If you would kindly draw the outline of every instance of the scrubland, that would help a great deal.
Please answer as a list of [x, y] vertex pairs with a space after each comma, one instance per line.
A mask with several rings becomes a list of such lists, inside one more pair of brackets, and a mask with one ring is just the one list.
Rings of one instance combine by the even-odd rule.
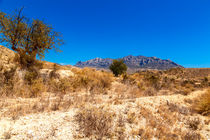
[[143, 139], [180, 140], [178, 139], [191, 140], [210, 139], [210, 79], [210, 69], [194, 69], [176, 68], [164, 71], [153, 70], [141, 71], [131, 74], [125, 74], [115, 78], [111, 72], [86, 68], [81, 69], [71, 66], [62, 66], [47, 62], [43, 62], [42, 66], [29, 71], [21, 69], [17, 66], [12, 66], [9, 68], [5, 68], [6, 65], [1, 65], [0, 70], [0, 139], [83, 139]]

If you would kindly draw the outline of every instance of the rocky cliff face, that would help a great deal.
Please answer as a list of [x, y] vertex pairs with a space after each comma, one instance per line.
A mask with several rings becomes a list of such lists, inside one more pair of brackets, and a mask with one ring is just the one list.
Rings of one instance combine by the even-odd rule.
[[1, 45], [0, 46], [0, 65], [1, 69], [8, 70], [15, 66], [14, 60], [15, 56], [15, 52]]
[[[154, 69], [163, 70], [172, 68], [177, 67], [182, 67], [182, 66], [175, 63], [170, 60], [163, 60], [159, 58], [154, 57], [136, 56], [129, 55], [122, 58], [123, 59], [125, 64], [127, 65], [129, 69]], [[100, 58], [96, 58], [83, 62], [79, 61], [75, 66], [80, 67], [88, 67], [101, 68], [108, 69], [110, 65], [111, 64], [113, 59], [108, 58], [104, 59]]]

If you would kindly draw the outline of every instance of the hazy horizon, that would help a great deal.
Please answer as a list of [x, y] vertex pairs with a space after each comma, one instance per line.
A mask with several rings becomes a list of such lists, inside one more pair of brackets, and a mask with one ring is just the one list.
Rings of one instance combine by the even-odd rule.
[[0, 10], [7, 13], [11, 13], [24, 6], [24, 15], [25, 15], [31, 18], [37, 18], [43, 20], [48, 24], [52, 25], [55, 30], [62, 33], [65, 44], [61, 47], [62, 53], [56, 53], [52, 51], [47, 55], [45, 60], [61, 64], [68, 64], [73, 65], [80, 61], [84, 61], [98, 57], [103, 58], [120, 58], [129, 55], [141, 55], [149, 57], [154, 56], [163, 59], [169, 59], [176, 63], [186, 67], [210, 67], [210, 25], [210, 8], [209, 10], [210, 1], [204, 0], [199, 1], [193, 0], [187, 0], [183, 1], [179, 0], [173, 1], [162, 0], [158, 1], [152, 0], [133, 0], [129, 1], [123, 0], [100, 0], [102, 1], [92, 0], [87, 1], [83, 0], [43, 0], [30, 1], [26, 0], [0, 0]]

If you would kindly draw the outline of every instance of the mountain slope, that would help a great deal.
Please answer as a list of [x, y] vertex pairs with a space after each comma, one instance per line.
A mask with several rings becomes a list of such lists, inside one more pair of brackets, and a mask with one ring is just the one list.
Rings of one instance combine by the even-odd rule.
[[[122, 58], [123, 59], [125, 64], [127, 65], [129, 69], [154, 69], [163, 70], [172, 68], [177, 67], [182, 67], [182, 66], [177, 64], [170, 60], [165, 60], [158, 58], [154, 57], [136, 56], [129, 55]], [[101, 59], [103, 58], [96, 58], [83, 62], [79, 61], [75, 66], [80, 67], [88, 67], [101, 68], [108, 69], [110, 65], [111, 64], [113, 59], [109, 58]]]

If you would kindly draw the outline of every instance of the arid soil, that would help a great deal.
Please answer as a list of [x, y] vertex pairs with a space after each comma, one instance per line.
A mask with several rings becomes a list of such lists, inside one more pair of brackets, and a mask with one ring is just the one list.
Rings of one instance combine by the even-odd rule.
[[[149, 97], [144, 97], [128, 99], [121, 99], [109, 94], [110, 95], [97, 96], [91, 101], [86, 103], [83, 101], [76, 105], [72, 105], [66, 110], [48, 111], [26, 114], [16, 117], [9, 114], [9, 117], [4, 115], [7, 109], [19, 105], [27, 112], [27, 106], [32, 104], [38, 99], [5, 99], [0, 101], [0, 102], [4, 108], [1, 108], [0, 133], [0, 138], [3, 139], [8, 138], [16, 140], [17, 139], [87, 139], [78, 129], [79, 124], [75, 119], [77, 112], [79, 112], [81, 108], [89, 108], [94, 107], [98, 108], [103, 107], [104, 109], [114, 113], [116, 118], [121, 117], [122, 119], [123, 126], [126, 130], [122, 130], [124, 139], [141, 139], [141, 135], [149, 139], [155, 138], [155, 139], [162, 139], [164, 135], [174, 134], [175, 135], [168, 139], [183, 139], [191, 134], [190, 139], [210, 139], [210, 127], [209, 123], [210, 121], [209, 117], [193, 113], [190, 110], [190, 105], [188, 101], [192, 100], [205, 92], [205, 90], [193, 92], [186, 96], [182, 95], [168, 95]], [[112, 123], [113, 125], [117, 125], [117, 118]], [[157, 136], [156, 132], [160, 133], [159, 138], [154, 136]], [[150, 130], [150, 134], [146, 134], [146, 130]], [[119, 135], [113, 138], [119, 139]], [[192, 122], [198, 120], [200, 123]], [[161, 120], [164, 122], [155, 122]], [[109, 128], [113, 130], [118, 128]], [[67, 94], [64, 98], [68, 98]], [[151, 124], [156, 123], [158, 124]]]

